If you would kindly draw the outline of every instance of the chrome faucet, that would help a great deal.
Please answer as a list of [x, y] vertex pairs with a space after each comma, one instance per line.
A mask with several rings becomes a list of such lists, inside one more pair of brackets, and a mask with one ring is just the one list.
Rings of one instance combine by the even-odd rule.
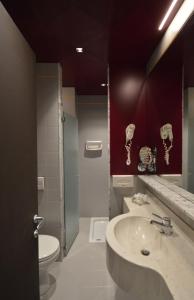
[[162, 221], [158, 221], [153, 219], [149, 222], [152, 224], [157, 224], [161, 226], [160, 231], [160, 232], [165, 234], [168, 235], [172, 234], [173, 230], [172, 229], [173, 227], [171, 223], [171, 219], [168, 217], [162, 217], [154, 213], [152, 213], [152, 215], [160, 219]]

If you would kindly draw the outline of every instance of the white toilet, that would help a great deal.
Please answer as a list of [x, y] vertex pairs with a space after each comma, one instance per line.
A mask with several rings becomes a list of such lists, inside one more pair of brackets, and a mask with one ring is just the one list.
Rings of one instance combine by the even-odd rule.
[[52, 236], [48, 235], [41, 235], [40, 233], [39, 238], [39, 271], [40, 291], [40, 296], [42, 296], [48, 292], [50, 284], [49, 279], [48, 269], [51, 264], [56, 261], [60, 251], [60, 245], [58, 239]]

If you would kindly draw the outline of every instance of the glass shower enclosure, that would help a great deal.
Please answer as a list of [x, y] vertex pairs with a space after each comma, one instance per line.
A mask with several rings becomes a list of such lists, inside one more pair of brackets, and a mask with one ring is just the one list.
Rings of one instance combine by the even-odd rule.
[[63, 117], [63, 141], [64, 163], [64, 200], [65, 234], [65, 253], [66, 255], [69, 251], [79, 231], [79, 213], [78, 192], [79, 182], [78, 159], [79, 148], [78, 143], [78, 123], [77, 118], [70, 115], [64, 112]]

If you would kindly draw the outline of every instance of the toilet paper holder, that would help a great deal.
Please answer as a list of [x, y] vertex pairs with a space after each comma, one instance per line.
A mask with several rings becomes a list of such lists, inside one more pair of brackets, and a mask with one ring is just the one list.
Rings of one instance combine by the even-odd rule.
[[103, 146], [102, 145], [102, 141], [88, 141], [90, 140], [86, 141], [85, 147], [86, 151], [102, 151]]

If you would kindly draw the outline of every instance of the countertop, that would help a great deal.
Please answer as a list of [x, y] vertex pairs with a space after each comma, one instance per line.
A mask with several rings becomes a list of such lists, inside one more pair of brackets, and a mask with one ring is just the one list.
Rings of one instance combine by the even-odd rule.
[[175, 300], [193, 300], [194, 298], [194, 231], [171, 212], [152, 194], [148, 192], [149, 200], [149, 204], [140, 205], [133, 203], [131, 198], [125, 197], [124, 199], [123, 208], [124, 212], [132, 216], [142, 216], [148, 218], [152, 218], [152, 212], [156, 213], [162, 216], [169, 216], [172, 218], [173, 230], [173, 234], [170, 236], [165, 236], [164, 234], [162, 238], [165, 246], [165, 254], [156, 261], [151, 262], [151, 267], [161, 274], [167, 285], [174, 299]]

